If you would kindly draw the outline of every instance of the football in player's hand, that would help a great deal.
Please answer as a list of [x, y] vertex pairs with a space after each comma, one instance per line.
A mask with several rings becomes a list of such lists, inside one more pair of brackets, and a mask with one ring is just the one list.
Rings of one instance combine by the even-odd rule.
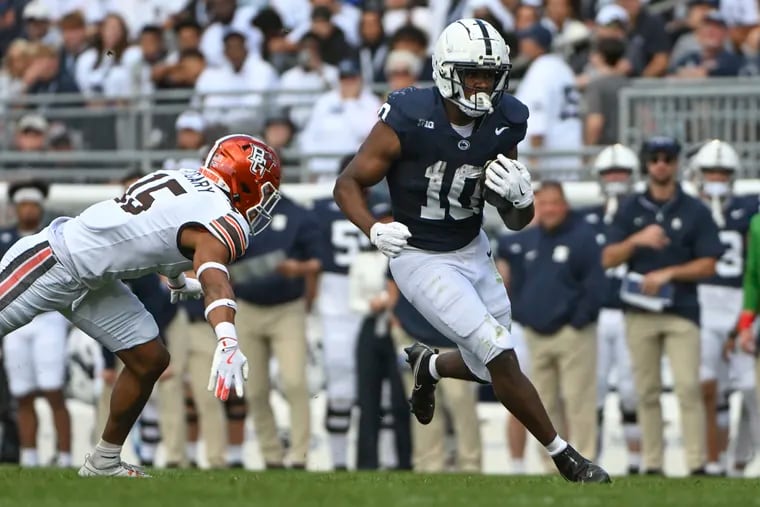
[[490, 204], [498, 209], [503, 209], [508, 208], [513, 206], [511, 202], [506, 199], [502, 197], [497, 193], [485, 185], [485, 170], [484, 172], [482, 183], [484, 189], [483, 194], [484, 199]]

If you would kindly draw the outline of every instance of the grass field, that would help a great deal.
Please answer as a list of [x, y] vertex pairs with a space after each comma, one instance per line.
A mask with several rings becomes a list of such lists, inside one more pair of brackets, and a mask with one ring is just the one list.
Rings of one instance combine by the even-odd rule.
[[0, 469], [0, 507], [106, 507], [123, 506], [146, 507], [231, 507], [257, 505], [291, 507], [355, 507], [452, 506], [482, 507], [555, 506], [559, 507], [586, 506], [618, 507], [623, 506], [760, 506], [760, 480], [700, 479], [622, 478], [607, 486], [568, 484], [558, 478], [450, 475], [427, 476], [399, 473], [366, 473], [334, 474], [298, 472], [182, 471], [155, 471], [153, 480], [107, 479], [78, 479], [73, 471], [39, 469], [32, 471], [6, 467]]

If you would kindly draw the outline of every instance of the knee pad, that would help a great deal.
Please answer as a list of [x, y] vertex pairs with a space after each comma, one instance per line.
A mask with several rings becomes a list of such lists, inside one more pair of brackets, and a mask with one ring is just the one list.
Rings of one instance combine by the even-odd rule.
[[635, 411], [631, 411], [621, 406], [621, 417], [623, 425], [634, 425], [638, 424], [637, 415]]
[[328, 433], [334, 433], [343, 434], [347, 433], [350, 427], [351, 419], [351, 403], [338, 403], [334, 405], [328, 405], [325, 421], [325, 427]]
[[193, 397], [187, 396], [185, 399], [185, 421], [189, 424], [193, 424], [198, 422], [198, 417], [196, 407], [192, 398]]
[[245, 420], [247, 415], [247, 408], [245, 399], [237, 397], [229, 398], [225, 405], [225, 411], [227, 420], [232, 421], [238, 421]]
[[158, 423], [157, 421], [146, 421], [144, 420], [140, 422], [140, 437], [142, 442], [146, 444], [158, 444], [161, 440], [161, 438]]

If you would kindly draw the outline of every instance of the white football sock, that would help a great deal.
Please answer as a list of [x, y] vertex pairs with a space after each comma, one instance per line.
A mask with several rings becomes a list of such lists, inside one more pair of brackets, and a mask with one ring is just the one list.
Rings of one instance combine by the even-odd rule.
[[517, 475], [524, 475], [526, 471], [525, 460], [522, 458], [511, 458], [511, 470], [512, 474]]
[[72, 460], [70, 452], [59, 452], [57, 457], [56, 466], [60, 468], [67, 468], [72, 466]]
[[558, 434], [553, 441], [547, 445], [545, 447], [550, 456], [555, 456], [559, 454], [565, 450], [568, 446], [567, 442], [562, 439]]
[[229, 445], [227, 449], [227, 464], [236, 463], [242, 463], [243, 457], [242, 445]]
[[121, 461], [120, 454], [122, 449], [122, 445], [112, 444], [101, 439], [96, 446], [91, 458], [92, 463], [96, 468], [103, 469], [110, 468], [118, 465]]
[[197, 446], [198, 448], [197, 442], [186, 442], [186, 451], [187, 457], [190, 462], [197, 463]]
[[335, 432], [333, 433], [329, 433], [329, 442], [333, 466], [335, 468], [343, 468], [347, 467], [347, 454], [348, 442], [347, 433], [339, 433]]
[[441, 379], [441, 377], [438, 372], [435, 364], [439, 354], [434, 354], [430, 357], [429, 362], [429, 372], [433, 379], [437, 381]]
[[23, 467], [36, 467], [39, 465], [38, 461], [38, 457], [36, 448], [22, 448], [20, 451], [20, 465]]
[[628, 466], [631, 467], [641, 468], [641, 454], [640, 452], [636, 452], [628, 451]]

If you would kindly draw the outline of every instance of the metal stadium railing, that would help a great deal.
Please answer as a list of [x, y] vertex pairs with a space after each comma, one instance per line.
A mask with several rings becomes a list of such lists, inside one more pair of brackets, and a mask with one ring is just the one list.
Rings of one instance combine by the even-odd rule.
[[[231, 130], [242, 130], [256, 134], [261, 132], [265, 120], [288, 103], [297, 102], [300, 107], [310, 107], [320, 93], [308, 92], [285, 92], [255, 93], [244, 91], [228, 94], [256, 96], [249, 107], [220, 108], [207, 104], [207, 96], [196, 95], [192, 90], [167, 90], [148, 95], [139, 95], [113, 100], [86, 98], [79, 94], [35, 95], [0, 102], [4, 120], [0, 125], [0, 179], [9, 180], [36, 175], [59, 181], [86, 182], [109, 182], [133, 170], [147, 171], [161, 167], [166, 159], [201, 158], [198, 153], [172, 150], [174, 143], [174, 123], [177, 116], [187, 109], [198, 109], [211, 118], [233, 118], [224, 126], [211, 125], [208, 132], [211, 138]], [[719, 137], [735, 144], [744, 160], [742, 177], [760, 177], [760, 80], [756, 78], [736, 79], [727, 78], [689, 81], [664, 79], [632, 81], [619, 95], [619, 131], [622, 142], [637, 148], [645, 137], [657, 133], [676, 135], [688, 149], [709, 138]], [[63, 122], [74, 141], [75, 150], [25, 153], [12, 150], [15, 121], [31, 111], [39, 112], [51, 122]], [[588, 146], [576, 151], [553, 152], [521, 150], [521, 156], [529, 157], [541, 178], [581, 181], [592, 178], [587, 166], [600, 147]], [[300, 152], [296, 142], [293, 147], [284, 151], [283, 158], [296, 162], [285, 167], [284, 178], [291, 182], [307, 182], [316, 179], [308, 170], [309, 161], [314, 155]], [[578, 156], [578, 168], [552, 171], [552, 157]], [[318, 155], [341, 157], [344, 153]]]

